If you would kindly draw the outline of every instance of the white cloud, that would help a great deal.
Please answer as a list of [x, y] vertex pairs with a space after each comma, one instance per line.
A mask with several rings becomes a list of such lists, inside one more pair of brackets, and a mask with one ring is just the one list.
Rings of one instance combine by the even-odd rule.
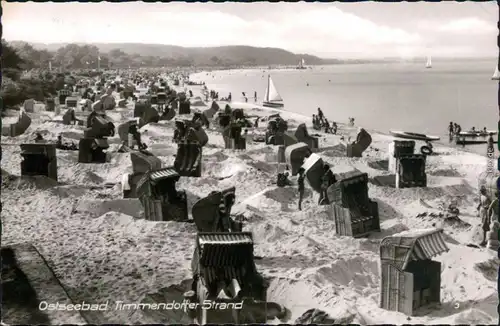
[[481, 34], [493, 32], [497, 30], [496, 25], [491, 23], [474, 17], [464, 18], [451, 21], [445, 24], [438, 27], [438, 30], [444, 32], [460, 33], [475, 34]]
[[[424, 56], [428, 51], [426, 43], [436, 34], [428, 33], [425, 29], [417, 28], [422, 34], [388, 26], [384, 26], [339, 9], [332, 5], [323, 5], [318, 8], [298, 6], [295, 12], [284, 11], [272, 19], [261, 19], [245, 20], [235, 15], [214, 10], [210, 6], [190, 9], [189, 5], [132, 3], [122, 4], [103, 3], [82, 5], [75, 3], [59, 4], [45, 3], [41, 4], [31, 3], [22, 4], [6, 3], [2, 20], [4, 25], [4, 37], [9, 40], [22, 40], [47, 43], [62, 42], [133, 42], [195, 46], [246, 45], [283, 48], [295, 52], [304, 52], [325, 57], [354, 56], [358, 57], [403, 56]], [[497, 27], [481, 20], [473, 18], [450, 21], [445, 25], [428, 24], [424, 25], [445, 33], [463, 33], [463, 31], [488, 32]]]

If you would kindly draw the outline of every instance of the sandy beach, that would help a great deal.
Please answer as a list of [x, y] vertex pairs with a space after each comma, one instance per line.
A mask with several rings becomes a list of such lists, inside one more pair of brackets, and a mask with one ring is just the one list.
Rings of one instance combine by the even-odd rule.
[[[302, 211], [297, 210], [297, 187], [278, 188], [273, 182], [279, 167], [276, 161], [277, 147], [248, 141], [246, 150], [226, 150], [220, 131], [207, 129], [209, 140], [203, 151], [203, 170], [201, 178], [181, 178], [176, 187], [187, 191], [189, 211], [196, 201], [214, 191], [236, 186], [236, 204], [232, 211], [245, 217], [244, 231], [253, 232], [257, 268], [270, 283], [267, 299], [282, 304], [290, 311], [287, 322], [292, 323], [310, 308], [322, 309], [337, 321], [344, 318], [358, 324], [489, 324], [497, 321], [497, 264], [496, 251], [466, 246], [471, 243], [479, 243], [481, 235], [480, 219], [477, 215], [478, 177], [486, 168], [486, 157], [439, 145], [434, 148], [437, 155], [427, 157], [426, 170], [429, 185], [425, 188], [396, 189], [383, 183], [387, 175], [388, 146], [393, 137], [372, 131], [373, 142], [361, 158], [345, 158], [345, 139], [356, 136], [357, 128], [340, 123], [338, 135], [321, 134], [319, 154], [336, 174], [356, 169], [369, 174], [369, 197], [378, 203], [382, 231], [360, 239], [337, 236], [328, 206], [318, 206], [316, 196], [307, 185]], [[138, 199], [122, 199], [121, 180], [123, 174], [131, 172], [130, 153], [116, 153], [120, 142], [118, 136], [110, 138], [112, 161], [104, 164], [79, 164], [76, 152], [57, 150], [58, 182], [42, 177], [24, 178], [8, 177], [20, 175], [20, 143], [30, 142], [36, 132], [41, 133], [46, 140], [55, 141], [58, 134], [76, 142], [84, 127], [52, 122], [61, 118], [41, 109], [29, 114], [33, 121], [29, 129], [19, 137], [2, 137], [3, 246], [19, 243], [32, 243], [45, 258], [74, 302], [111, 303], [118, 301], [137, 303], [154, 298], [168, 299], [168, 288], [189, 279], [196, 232], [194, 224], [174, 222], [153, 222], [142, 219], [143, 209]], [[441, 286], [441, 304], [412, 317], [379, 308], [380, 283], [379, 244], [384, 237], [403, 231], [443, 227], [449, 251], [434, 259], [442, 263]], [[141, 127], [142, 138], [152, 152], [167, 166], [173, 163], [176, 147], [172, 142], [174, 121], [162, 121]], [[146, 311], [110, 309], [103, 311], [82, 312], [88, 323], [163, 323], [167, 317]], [[254, 104], [233, 102], [232, 108], [243, 108], [247, 115], [268, 116], [272, 110]], [[449, 221], [437, 215], [451, 200], [457, 200], [461, 220]], [[290, 131], [305, 122], [312, 133], [310, 118], [284, 111], [280, 115], [288, 121]], [[133, 118], [133, 102], [123, 109], [118, 108], [109, 114], [116, 125]], [[202, 87], [188, 86], [197, 97]], [[1, 122], [6, 123], [18, 112], [11, 112]], [[264, 133], [263, 125], [251, 132]]]

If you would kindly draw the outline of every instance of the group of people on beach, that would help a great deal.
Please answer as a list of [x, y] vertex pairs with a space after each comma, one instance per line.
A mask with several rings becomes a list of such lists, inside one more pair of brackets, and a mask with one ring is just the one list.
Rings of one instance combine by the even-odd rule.
[[[324, 173], [321, 179], [321, 191], [318, 203], [320, 205], [329, 203], [327, 194], [328, 188], [332, 185], [337, 182], [336, 178], [334, 174], [331, 170], [330, 165], [324, 162], [323, 167]], [[305, 169], [301, 167], [298, 171], [297, 184], [297, 188], [299, 196], [298, 201], [298, 210], [302, 210], [302, 203], [305, 193]], [[288, 164], [285, 168], [284, 173], [279, 173], [277, 183], [278, 186], [283, 187], [291, 185], [289, 178], [291, 175]]]
[[[248, 95], [247, 97], [246, 92], [242, 92], [242, 95], [245, 101], [246, 104], [248, 101]], [[257, 102], [258, 96], [257, 98], [257, 93], [258, 92], [254, 91], [254, 102]]]
[[338, 127], [336, 123], [332, 121], [331, 125], [325, 116], [320, 107], [317, 110], [317, 115], [313, 114], [312, 117], [313, 128], [316, 130], [322, 130], [326, 133], [336, 134], [337, 132]]
[[[450, 122], [448, 128], [448, 130], [450, 138], [451, 138], [458, 135], [462, 132], [462, 128], [459, 124], [452, 122]], [[481, 130], [479, 130], [474, 127], [472, 127], [469, 131], [470, 133], [487, 134], [488, 134], [488, 131], [486, 127], [482, 127], [484, 128]]]

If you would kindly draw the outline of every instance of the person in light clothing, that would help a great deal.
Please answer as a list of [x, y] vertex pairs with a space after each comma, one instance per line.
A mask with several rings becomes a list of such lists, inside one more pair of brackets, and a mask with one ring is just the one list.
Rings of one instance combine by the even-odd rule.
[[481, 246], [485, 246], [486, 244], [486, 233], [488, 232], [490, 219], [488, 215], [488, 211], [490, 207], [491, 202], [489, 198], [487, 197], [486, 193], [486, 189], [483, 185], [480, 190], [480, 202], [477, 208], [479, 212], [479, 216], [481, 217], [481, 222], [483, 233], [483, 240], [480, 244]]

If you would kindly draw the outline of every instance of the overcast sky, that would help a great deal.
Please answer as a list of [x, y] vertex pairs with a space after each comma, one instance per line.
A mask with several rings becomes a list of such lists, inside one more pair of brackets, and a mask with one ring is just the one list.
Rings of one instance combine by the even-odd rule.
[[464, 56], [495, 57], [499, 54], [496, 44], [498, 9], [496, 2], [477, 3], [473, 2], [458, 3], [450, 1], [435, 3], [380, 3], [374, 2], [352, 3], [148, 3], [141, 2], [123, 3], [9, 3], [3, 2], [3, 37], [7, 40], [22, 40], [30, 42], [51, 43], [67, 42], [132, 43], [152, 43], [191, 46], [246, 45], [268, 47], [278, 47], [298, 53], [307, 53], [330, 58], [408, 57], [433, 56]]

